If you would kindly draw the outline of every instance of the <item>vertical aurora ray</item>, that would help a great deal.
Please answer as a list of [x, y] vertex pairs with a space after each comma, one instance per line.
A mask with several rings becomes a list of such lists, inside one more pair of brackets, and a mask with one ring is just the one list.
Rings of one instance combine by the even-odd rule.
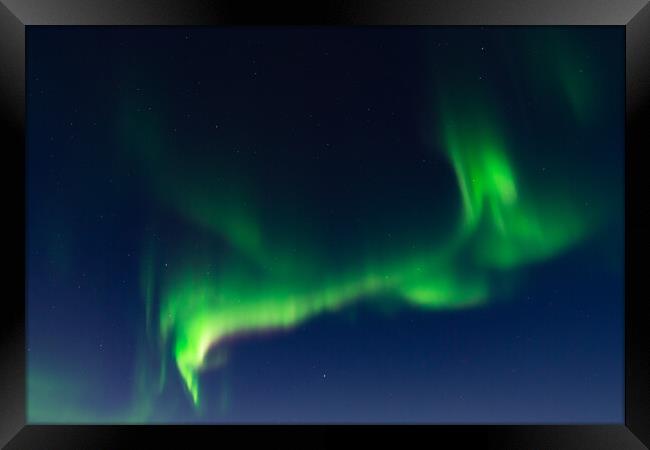
[[488, 101], [484, 92], [476, 91], [470, 96], [467, 92], [468, 86], [442, 101], [441, 112], [442, 122], [441, 145], [448, 155], [456, 175], [463, 202], [463, 217], [461, 229], [473, 243], [476, 262], [489, 267], [510, 268], [526, 262], [547, 258], [584, 238], [596, 224], [596, 217], [579, 208], [579, 200], [567, 190], [549, 195], [540, 195], [540, 191], [556, 191], [559, 183], [568, 181], [555, 179], [537, 186], [523, 184], [518, 176], [514, 160], [509, 154], [509, 148], [502, 125], [497, 121], [500, 115], [493, 102]]

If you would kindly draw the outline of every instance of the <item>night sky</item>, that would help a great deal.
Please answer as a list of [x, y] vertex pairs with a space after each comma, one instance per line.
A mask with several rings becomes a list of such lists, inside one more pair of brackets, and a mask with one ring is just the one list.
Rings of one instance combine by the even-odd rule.
[[621, 423], [623, 419], [623, 344], [624, 32], [618, 27], [203, 28], [27, 27], [27, 289], [28, 421], [34, 423]]

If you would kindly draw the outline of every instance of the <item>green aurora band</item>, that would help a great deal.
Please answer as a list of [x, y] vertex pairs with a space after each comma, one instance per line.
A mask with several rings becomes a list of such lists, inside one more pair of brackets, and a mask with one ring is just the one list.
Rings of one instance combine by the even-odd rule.
[[[388, 261], [369, 262], [347, 272], [324, 275], [317, 261], [302, 258], [288, 259], [286, 252], [273, 259], [272, 237], [263, 236], [251, 213], [234, 207], [239, 199], [225, 196], [202, 196], [181, 179], [172, 186], [154, 186], [169, 205], [187, 220], [216, 234], [246, 256], [246, 262], [234, 257], [215, 274], [206, 269], [206, 264], [196, 257], [167, 273], [161, 281], [158, 330], [162, 349], [171, 348], [176, 365], [195, 405], [199, 405], [199, 376], [202, 370], [225, 363], [225, 355], [209, 358], [226, 338], [267, 331], [289, 329], [320, 314], [337, 311], [358, 301], [382, 303], [386, 297], [397, 298], [414, 307], [429, 309], [471, 308], [484, 303], [491, 293], [490, 278], [491, 271], [507, 269], [553, 256], [586, 236], [590, 219], [569, 204], [546, 203], [522, 189], [501, 131], [489, 111], [469, 111], [452, 107], [443, 109], [442, 137], [447, 156], [455, 172], [462, 201], [462, 212], [457, 230], [436, 250], [401, 252]], [[153, 252], [149, 251], [143, 265], [142, 284], [146, 304], [147, 332], [151, 332], [152, 318]], [[466, 262], [469, 256], [474, 270], [461, 269], [460, 259]], [[159, 382], [164, 384], [164, 372]]]

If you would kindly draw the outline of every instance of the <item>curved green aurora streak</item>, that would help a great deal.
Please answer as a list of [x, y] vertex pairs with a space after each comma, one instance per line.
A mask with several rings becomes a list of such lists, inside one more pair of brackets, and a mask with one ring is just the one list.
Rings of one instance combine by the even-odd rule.
[[[226, 339], [242, 335], [291, 328], [320, 314], [336, 311], [361, 301], [379, 305], [387, 298], [395, 298], [410, 306], [429, 310], [473, 307], [482, 304], [495, 291], [489, 280], [498, 271], [514, 269], [523, 264], [551, 257], [586, 237], [593, 228], [595, 219], [576, 206], [578, 200], [566, 189], [559, 195], [546, 195], [522, 183], [501, 123], [487, 100], [465, 102], [451, 98], [440, 100], [438, 132], [441, 146], [455, 174], [462, 203], [456, 228], [438, 248], [396, 251], [393, 257], [372, 259], [346, 267], [323, 270], [327, 263], [319, 258], [312, 239], [299, 239], [296, 252], [284, 251], [285, 244], [279, 237], [265, 234], [254, 213], [252, 195], [244, 186], [225, 180], [228, 189], [214, 191], [199, 184], [209, 175], [193, 172], [193, 179], [184, 178], [178, 168], [182, 163], [163, 151], [164, 146], [156, 120], [126, 116], [124, 128], [143, 164], [158, 164], [155, 170], [148, 170], [152, 190], [162, 203], [184, 219], [228, 243], [234, 256], [227, 256], [217, 270], [211, 271], [210, 259], [188, 253], [188, 257], [163, 274], [154, 273], [153, 250], [147, 251], [143, 262], [142, 287], [146, 301], [147, 335], [157, 326], [162, 349], [171, 349], [177, 367], [195, 405], [199, 406], [199, 373], [206, 368], [224, 363], [224, 354], [217, 352], [216, 360], [211, 357]], [[159, 304], [157, 323], [153, 311], [153, 277], [160, 277]]]

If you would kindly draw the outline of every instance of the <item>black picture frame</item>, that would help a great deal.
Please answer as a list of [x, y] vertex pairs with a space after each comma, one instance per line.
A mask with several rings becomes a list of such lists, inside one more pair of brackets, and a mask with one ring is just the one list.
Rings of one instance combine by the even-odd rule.
[[[358, 433], [371, 442], [404, 444], [419, 438], [428, 445], [480, 448], [627, 449], [647, 448], [650, 443], [650, 319], [643, 306], [649, 297], [643, 262], [646, 248], [641, 239], [648, 228], [649, 216], [644, 194], [647, 190], [641, 157], [650, 147], [646, 123], [650, 94], [650, 6], [647, 0], [460, 0], [450, 1], [400, 0], [327, 0], [266, 2], [206, 0], [0, 0], [0, 103], [4, 165], [2, 180], [5, 205], [5, 245], [8, 264], [13, 270], [6, 280], [11, 288], [3, 297], [0, 349], [0, 443], [11, 449], [38, 448], [133, 448], [136, 441], [146, 443], [145, 447], [174, 446], [194, 447], [219, 445], [229, 441], [241, 444], [252, 442], [284, 444], [294, 442], [307, 446], [340, 445], [342, 434]], [[39, 426], [26, 424], [25, 289], [25, 27], [39, 25], [227, 25], [611, 25], [625, 27], [626, 40], [625, 246], [625, 424], [600, 425], [426, 426]]]

